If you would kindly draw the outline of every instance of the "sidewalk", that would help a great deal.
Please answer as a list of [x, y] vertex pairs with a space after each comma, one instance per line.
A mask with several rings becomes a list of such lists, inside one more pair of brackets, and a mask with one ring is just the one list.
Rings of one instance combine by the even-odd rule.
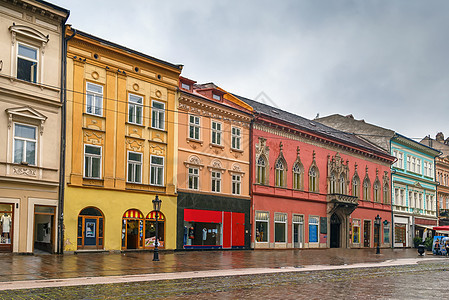
[[121, 276], [152, 274], [207, 271], [218, 270], [223, 271], [227, 270], [256, 269], [280, 269], [285, 268], [298, 269], [310, 266], [338, 266], [395, 261], [405, 259], [418, 259], [417, 249], [381, 249], [381, 254], [375, 255], [375, 249], [330, 249], [316, 250], [309, 249], [305, 250], [259, 250], [237, 251], [205, 251], [160, 253], [160, 262], [152, 262], [153, 252], [101, 253], [86, 253], [74, 255], [36, 255], [32, 256], [10, 255], [0, 255], [0, 282], [35, 280], [47, 280], [88, 277]]

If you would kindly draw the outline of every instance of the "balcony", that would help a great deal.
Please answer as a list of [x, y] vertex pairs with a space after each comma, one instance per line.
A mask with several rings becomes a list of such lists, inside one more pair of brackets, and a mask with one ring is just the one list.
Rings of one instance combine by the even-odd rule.
[[337, 211], [338, 210], [342, 212], [346, 215], [350, 215], [357, 207], [359, 203], [358, 201], [359, 201], [358, 197], [347, 195], [334, 193], [332, 194], [328, 194], [327, 196], [328, 208], [328, 212], [331, 214]]

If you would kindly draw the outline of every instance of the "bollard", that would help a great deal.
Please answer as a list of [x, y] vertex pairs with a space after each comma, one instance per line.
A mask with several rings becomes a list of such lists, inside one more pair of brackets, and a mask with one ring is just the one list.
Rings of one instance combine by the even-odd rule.
[[418, 246], [418, 252], [420, 256], [424, 256], [423, 255], [425, 251], [425, 246], [421, 244]]

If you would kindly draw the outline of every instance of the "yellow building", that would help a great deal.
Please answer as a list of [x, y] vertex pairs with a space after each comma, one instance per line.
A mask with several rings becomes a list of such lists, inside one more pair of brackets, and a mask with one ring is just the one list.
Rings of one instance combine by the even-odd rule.
[[146, 249], [154, 247], [155, 223], [152, 201], [157, 194], [162, 201], [159, 227], [160, 247], [170, 249], [176, 248], [176, 182], [175, 99], [176, 91], [182, 66], [169, 63], [79, 31], [67, 26], [66, 31], [67, 43], [67, 84], [66, 101], [67, 125], [64, 216], [64, 251]]

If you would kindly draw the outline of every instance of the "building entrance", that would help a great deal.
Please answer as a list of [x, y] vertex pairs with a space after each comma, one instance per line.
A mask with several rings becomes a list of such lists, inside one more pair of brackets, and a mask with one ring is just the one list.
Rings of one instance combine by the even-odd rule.
[[13, 218], [14, 214], [13, 209], [13, 205], [11, 204], [0, 203], [0, 252], [12, 252], [13, 238]]
[[51, 206], [46, 206], [36, 205], [34, 215], [34, 251], [39, 250], [51, 253], [55, 252], [54, 251], [54, 244], [55, 228], [54, 224], [55, 220], [55, 207]]
[[77, 249], [103, 249], [103, 245], [104, 219], [103, 213], [98, 209], [94, 207], [87, 207], [81, 211], [78, 217], [78, 234]]
[[340, 246], [340, 238], [341, 222], [340, 218], [334, 213], [331, 217], [330, 232], [330, 247], [333, 248], [339, 248]]
[[364, 247], [370, 247], [370, 243], [371, 237], [370, 238], [371, 228], [371, 221], [367, 220], [365, 220], [364, 223]]

